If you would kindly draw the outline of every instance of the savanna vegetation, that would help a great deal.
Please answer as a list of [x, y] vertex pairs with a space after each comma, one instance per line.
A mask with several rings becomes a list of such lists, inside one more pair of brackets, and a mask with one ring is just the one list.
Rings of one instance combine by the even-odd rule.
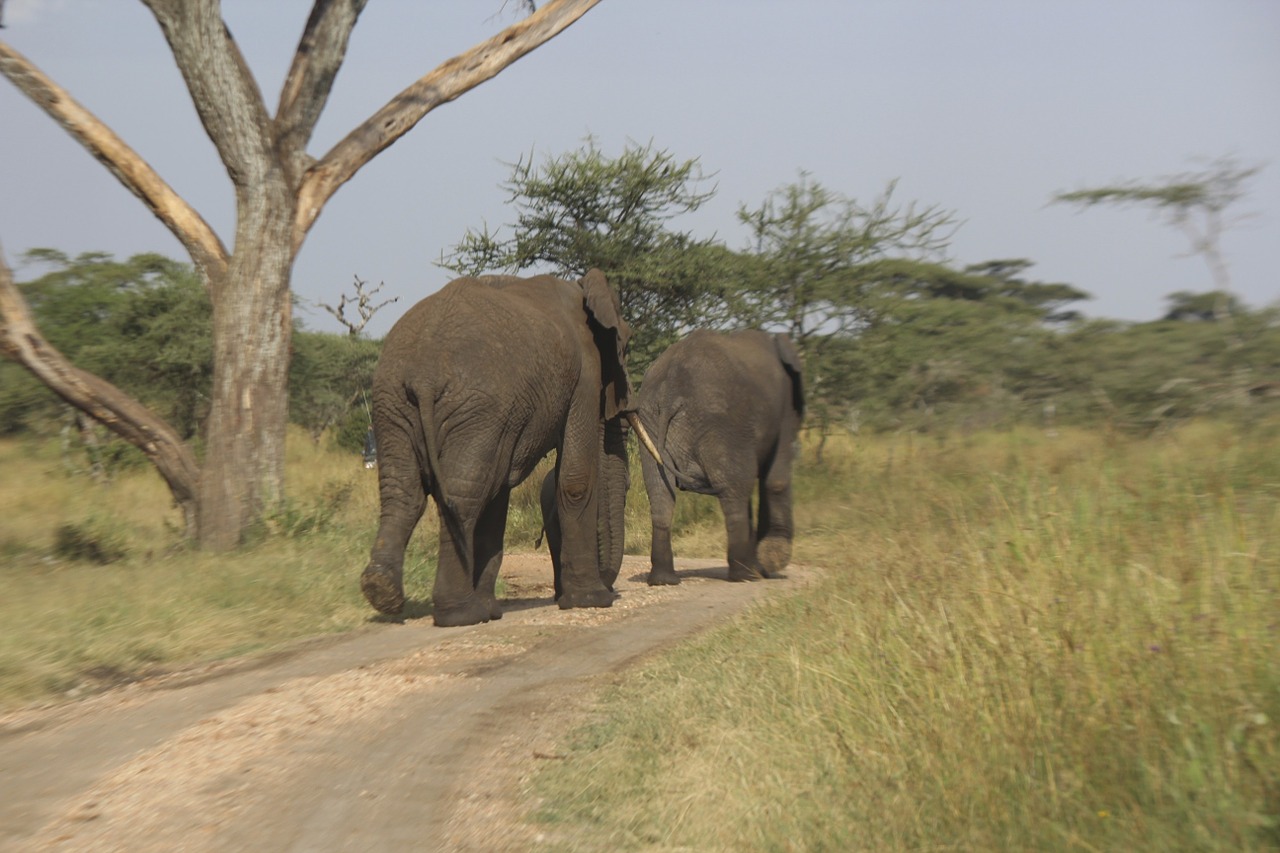
[[[831, 440], [821, 466], [810, 452], [797, 474], [797, 561], [825, 568], [819, 583], [792, 598], [774, 601], [635, 672], [598, 704], [595, 722], [576, 735], [533, 783], [551, 850], [1267, 850], [1280, 843], [1280, 424], [1252, 428], [1204, 422], [1145, 437], [1073, 428], [1055, 434], [1026, 429], [939, 440], [897, 436]], [[684, 527], [685, 549], [718, 547], [713, 524]]]
[[[512, 233], [468, 232], [441, 264], [461, 272], [605, 269], [631, 315], [635, 375], [687, 328], [756, 325], [789, 331], [804, 351], [810, 415], [796, 482], [796, 560], [821, 569], [821, 581], [642, 669], [600, 702], [598, 722], [576, 736], [532, 788], [556, 849], [1267, 849], [1280, 843], [1280, 411], [1280, 308], [1243, 305], [1217, 275], [1206, 292], [1169, 294], [1165, 316], [1142, 324], [1084, 317], [1077, 287], [1034, 279], [1031, 260], [1001, 259], [960, 267], [945, 254], [956, 215], [884, 193], [868, 203], [845, 197], [807, 175], [739, 211], [750, 245], [736, 250], [678, 227], [710, 194], [699, 164], [644, 145], [610, 159], [590, 139], [582, 151], [512, 166]], [[353, 319], [344, 335], [293, 328], [288, 381], [288, 492], [247, 529], [240, 549], [215, 556], [192, 545], [185, 517], [141, 453], [69, 407], [13, 362], [0, 363], [0, 574], [0, 706], [63, 699], [151, 673], [365, 626], [371, 617], [355, 582], [376, 526], [376, 476], [360, 464], [365, 392], [380, 345]], [[200, 457], [214, 405], [210, 300], [193, 267], [159, 256], [68, 255], [46, 248], [25, 254], [19, 290], [44, 336], [75, 363], [144, 402]], [[680, 555], [721, 554], [724, 534], [712, 499], [679, 500], [674, 543]], [[1064, 197], [1070, 203], [1143, 203], [1221, 212], [1222, 198], [1185, 192]], [[513, 496], [508, 549], [532, 549], [540, 527], [534, 476]], [[411, 588], [428, 589], [436, 545], [430, 522], [419, 530], [406, 563]], [[647, 506], [636, 470], [628, 513], [627, 552], [648, 548]]]

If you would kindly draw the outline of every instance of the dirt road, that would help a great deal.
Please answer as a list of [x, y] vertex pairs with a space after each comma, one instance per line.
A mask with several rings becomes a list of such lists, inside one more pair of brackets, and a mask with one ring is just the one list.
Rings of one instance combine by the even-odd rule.
[[526, 850], [545, 840], [521, 820], [531, 804], [520, 799], [521, 782], [543, 761], [556, 759], [557, 738], [589, 712], [592, 693], [629, 664], [681, 640], [765, 596], [808, 582], [803, 570], [792, 570], [790, 580], [747, 584], [726, 583], [724, 561], [677, 561], [684, 583], [653, 589], [643, 584], [647, 558], [628, 558], [619, 577], [620, 599], [608, 610], [560, 611], [551, 599], [549, 560], [537, 555], [515, 555], [503, 564], [509, 591], [505, 618], [487, 625], [438, 630], [427, 620], [374, 625], [353, 635], [308, 644], [289, 653], [184, 672], [58, 708], [0, 716], [0, 850], [225, 851]]

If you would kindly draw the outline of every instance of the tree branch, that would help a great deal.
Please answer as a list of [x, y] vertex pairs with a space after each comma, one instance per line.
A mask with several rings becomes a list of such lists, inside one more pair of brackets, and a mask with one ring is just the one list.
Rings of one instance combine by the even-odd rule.
[[134, 151], [111, 130], [23, 56], [5, 43], [0, 42], [0, 72], [42, 109], [97, 159], [131, 192], [138, 197], [184, 246], [208, 282], [225, 275], [229, 254], [211, 227]]
[[552, 0], [531, 16], [462, 54], [447, 61], [400, 93], [341, 141], [307, 172], [299, 192], [292, 248], [296, 253], [328, 199], [367, 162], [410, 130], [431, 110], [454, 99], [498, 74], [503, 69], [561, 32], [597, 4], [600, 0]]
[[254, 78], [221, 16], [218, 0], [141, 0], [153, 13], [170, 47], [206, 133], [215, 146], [239, 197], [258, 190], [269, 182], [270, 172], [275, 166], [273, 126]]
[[171, 427], [140, 403], [111, 384], [74, 366], [42, 337], [31, 318], [25, 302], [13, 279], [10, 269], [0, 254], [0, 353], [20, 363], [63, 400], [96, 420], [141, 450], [155, 466], [168, 485], [176, 503], [183, 512], [188, 536], [195, 537], [196, 505], [200, 475], [194, 454]]
[[282, 89], [275, 119], [275, 130], [278, 148], [288, 161], [296, 181], [309, 165], [306, 148], [332, 88], [333, 83], [344, 60], [351, 31], [368, 0], [316, 0]]

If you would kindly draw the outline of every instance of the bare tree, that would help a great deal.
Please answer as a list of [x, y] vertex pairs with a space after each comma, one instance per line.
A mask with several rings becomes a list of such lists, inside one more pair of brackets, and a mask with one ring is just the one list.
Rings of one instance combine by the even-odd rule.
[[[7, 43], [0, 42], [0, 72], [37, 104], [102, 163], [162, 221], [184, 245], [207, 285], [213, 306], [214, 379], [204, 465], [199, 474], [183, 471], [181, 491], [193, 494], [198, 538], [203, 547], [221, 551], [238, 546], [248, 525], [283, 495], [287, 368], [291, 332], [290, 275], [297, 254], [314, 222], [335, 191], [375, 156], [415, 126], [429, 111], [464, 94], [570, 26], [600, 0], [551, 0], [528, 17], [440, 66], [404, 89], [317, 160], [306, 149], [345, 56], [350, 34], [367, 0], [315, 0], [273, 115], [222, 17], [219, 0], [142, 0], [160, 25], [205, 130], [219, 154], [236, 194], [236, 223], [231, 252], [206, 221], [115, 133]], [[129, 399], [77, 373], [50, 371], [36, 373], [67, 400], [100, 420], [121, 419]], [[15, 329], [26, 313], [10, 314], [7, 302], [4, 316], [6, 348], [33, 329]], [[129, 439], [144, 449], [155, 428]], [[71, 375], [81, 381], [74, 389], [65, 385]]]
[[[380, 309], [399, 300], [399, 295], [375, 305], [372, 300], [381, 290], [385, 283], [380, 282], [378, 286], [370, 290], [365, 290], [367, 282], [359, 279], [358, 275], [354, 277], [355, 298], [342, 293], [337, 308], [321, 301], [318, 305], [328, 311], [342, 325], [347, 329], [350, 337], [358, 337], [371, 319]], [[360, 319], [346, 317], [346, 305], [355, 305]]]

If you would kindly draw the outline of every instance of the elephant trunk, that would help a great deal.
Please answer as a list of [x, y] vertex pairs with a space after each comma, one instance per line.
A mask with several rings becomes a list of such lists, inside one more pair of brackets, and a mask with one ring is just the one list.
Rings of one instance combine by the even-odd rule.
[[614, 418], [601, 423], [601, 460], [598, 499], [597, 534], [601, 579], [605, 586], [612, 590], [621, 567], [625, 537], [625, 504], [629, 481], [629, 465], [626, 446], [625, 426], [621, 418]]

